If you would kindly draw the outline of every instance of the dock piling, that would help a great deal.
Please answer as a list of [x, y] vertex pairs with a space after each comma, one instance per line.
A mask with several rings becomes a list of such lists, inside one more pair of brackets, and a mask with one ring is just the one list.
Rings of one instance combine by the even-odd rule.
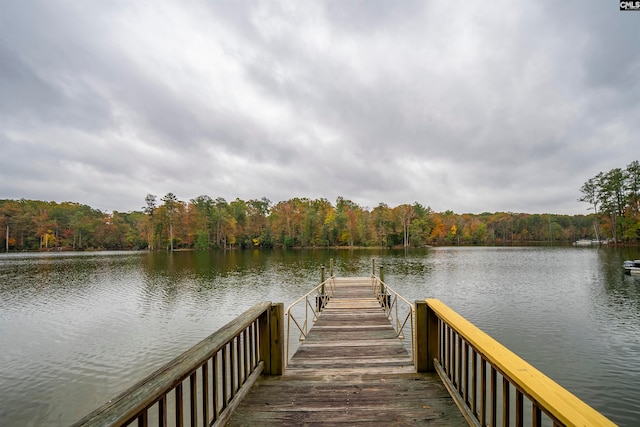
[[285, 339], [284, 330], [284, 303], [276, 303], [271, 305], [270, 309], [259, 318], [260, 344], [260, 357], [264, 362], [264, 369], [263, 374], [268, 375], [281, 375], [284, 371], [284, 343]]
[[415, 364], [417, 372], [435, 372], [434, 361], [438, 356], [438, 320], [436, 315], [428, 306], [425, 300], [415, 300], [416, 329]]

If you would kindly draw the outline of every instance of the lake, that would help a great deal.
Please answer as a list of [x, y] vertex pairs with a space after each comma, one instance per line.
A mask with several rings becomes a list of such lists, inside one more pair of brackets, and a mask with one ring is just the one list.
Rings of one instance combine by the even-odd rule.
[[320, 266], [333, 258], [337, 276], [362, 276], [370, 274], [372, 257], [378, 266], [384, 266], [385, 282], [410, 300], [432, 297], [439, 299], [619, 425], [636, 425], [640, 417], [640, 294], [640, 278], [623, 275], [622, 260], [640, 258], [639, 249], [555, 247], [445, 247], [414, 250], [280, 250], [158, 253], [134, 252], [0, 254], [0, 418], [5, 426], [69, 425], [166, 363], [259, 301], [283, 302], [286, 306], [320, 282]]

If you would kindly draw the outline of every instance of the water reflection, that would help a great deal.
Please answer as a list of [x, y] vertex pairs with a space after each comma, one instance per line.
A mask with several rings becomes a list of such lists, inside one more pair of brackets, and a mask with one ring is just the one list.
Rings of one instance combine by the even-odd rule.
[[68, 425], [211, 333], [260, 300], [291, 303], [320, 281], [319, 265], [328, 265], [333, 258], [336, 275], [369, 275], [373, 258], [377, 269], [383, 265], [386, 282], [411, 300], [434, 297], [442, 300], [538, 368], [621, 425], [632, 425], [640, 416], [636, 403], [640, 398], [640, 358], [640, 279], [622, 274], [621, 260], [640, 258], [636, 250], [607, 248], [598, 249], [527, 247], [504, 247], [496, 248], [440, 248], [413, 250], [316, 250], [147, 253], [12, 254], [0, 256], [0, 337], [4, 345], [0, 358], [0, 418], [9, 425]]

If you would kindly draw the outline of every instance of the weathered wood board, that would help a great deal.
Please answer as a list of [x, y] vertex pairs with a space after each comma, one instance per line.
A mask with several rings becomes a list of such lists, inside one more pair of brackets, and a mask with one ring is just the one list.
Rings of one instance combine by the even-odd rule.
[[259, 379], [233, 414], [227, 426], [308, 425], [418, 425], [463, 426], [467, 423], [437, 375], [416, 373], [411, 358], [394, 332], [389, 321], [373, 295], [368, 278], [337, 280], [335, 293], [305, 340], [295, 353], [282, 376], [264, 377]]

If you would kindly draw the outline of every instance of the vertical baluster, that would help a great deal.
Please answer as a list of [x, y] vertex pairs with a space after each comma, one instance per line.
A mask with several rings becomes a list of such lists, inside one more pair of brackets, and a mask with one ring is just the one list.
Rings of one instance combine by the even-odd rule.
[[502, 394], [503, 392], [503, 398], [502, 409], [503, 407], [502, 415], [503, 421], [502, 426], [506, 427], [510, 424], [510, 386], [509, 382], [507, 378], [503, 377], [502, 383], [503, 387]]
[[497, 425], [497, 418], [496, 420], [497, 414], [497, 372], [492, 365], [490, 368], [490, 396], [491, 426], [494, 427]]
[[448, 353], [449, 351], [448, 358], [448, 375], [451, 381], [454, 382], [454, 362], [453, 357], [454, 349], [453, 328], [449, 327], [448, 340]]
[[218, 400], [220, 395], [219, 391], [218, 382], [218, 364], [219, 352], [217, 352], [213, 355], [212, 362], [212, 411], [213, 411], [212, 415], [213, 421], [217, 420], [219, 412]]
[[236, 375], [237, 367], [236, 358], [237, 360], [236, 351], [237, 337], [234, 337], [230, 343], [230, 360], [229, 360], [231, 371], [231, 393], [230, 395], [233, 400], [234, 395], [235, 397], [237, 384]]
[[517, 389], [516, 390], [516, 403], [515, 401], [516, 407], [516, 427], [523, 427], [524, 420], [523, 407], [523, 395], [521, 391]]
[[445, 322], [444, 327], [444, 362], [443, 367], [445, 372], [449, 377], [449, 327]]
[[240, 389], [243, 382], [242, 371], [243, 364], [242, 361], [242, 335], [240, 332], [236, 338], [236, 353], [237, 375], [237, 392]]
[[222, 352], [222, 382], [223, 398], [222, 409], [226, 408], [229, 402], [229, 395], [228, 391], [227, 384], [229, 378], [228, 373], [228, 360], [227, 362], [228, 354], [228, 343], [224, 345]]
[[137, 421], [138, 427], [147, 427], [148, 423], [148, 418], [147, 411], [146, 409], [138, 416]]
[[203, 427], [209, 427], [209, 361], [207, 360], [202, 366], [202, 403], [203, 423]]
[[542, 415], [540, 407], [537, 404], [533, 403], [532, 412], [532, 426], [537, 427], [541, 427], [542, 421]]
[[478, 355], [476, 351], [472, 347], [472, 406], [472, 413], [477, 416], [478, 415], [477, 406], [477, 359]]
[[481, 403], [480, 401], [481, 407], [481, 425], [484, 426], [486, 425], [487, 399], [487, 362], [481, 354]]
[[249, 334], [251, 326], [244, 330], [244, 341], [243, 339], [244, 345], [244, 376], [245, 382], [248, 378], [251, 373], [251, 355], [249, 351]]
[[158, 402], [158, 425], [161, 427], [167, 427], [167, 396], [165, 393]]
[[244, 367], [243, 344], [243, 335], [241, 331], [237, 338], [237, 361], [238, 369], [237, 367], [238, 375], [238, 391], [244, 382]]
[[446, 359], [447, 361], [446, 352], [446, 325], [443, 321], [439, 321], [441, 322], [440, 333], [439, 338], [440, 336], [440, 360], [439, 360], [441, 367], [446, 374]]
[[447, 359], [448, 361], [447, 352], [447, 334], [448, 332], [446, 323], [442, 322], [441, 340], [442, 356], [441, 361], [440, 359], [442, 369], [446, 374], [447, 370]]
[[444, 327], [444, 359], [443, 368], [446, 374], [449, 375], [449, 327], [445, 322]]
[[464, 393], [463, 397], [465, 402], [468, 407], [470, 402], [469, 385], [469, 345], [465, 340], [464, 345]]
[[461, 396], [462, 394], [462, 341], [462, 337], [458, 334], [456, 334], [458, 338], [457, 341], [457, 386], [458, 392]]
[[252, 373], [256, 366], [255, 357], [255, 322], [253, 322], [250, 326], [250, 330], [249, 334], [250, 338], [250, 361], [251, 371]]
[[191, 427], [196, 427], [197, 417], [197, 391], [196, 374], [195, 370], [190, 376], [190, 419], [191, 417], [190, 423]]
[[242, 352], [242, 385], [246, 382], [249, 377], [248, 373], [250, 369], [247, 369], [247, 330], [245, 329], [242, 333], [242, 348], [241, 346]]
[[182, 382], [176, 386], [175, 391], [175, 423], [176, 427], [183, 427], [183, 387]]
[[254, 321], [254, 325], [253, 334], [254, 334], [252, 342], [253, 344], [253, 355], [254, 359], [253, 368], [254, 368], [258, 365], [259, 361], [260, 336], [259, 327], [259, 323], [257, 319], [255, 323]]
[[444, 361], [445, 359], [444, 355], [445, 353], [445, 349], [444, 351], [445, 345], [444, 322], [439, 318], [438, 317], [439, 339], [439, 360], [441, 367], [444, 365]]

